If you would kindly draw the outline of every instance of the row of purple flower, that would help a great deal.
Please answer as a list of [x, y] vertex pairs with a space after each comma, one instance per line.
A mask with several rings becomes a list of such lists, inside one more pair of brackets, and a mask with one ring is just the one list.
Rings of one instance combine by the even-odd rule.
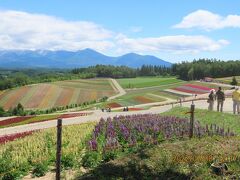
[[[105, 121], [102, 117], [99, 122], [95, 127], [92, 133], [92, 137], [88, 142], [88, 148], [91, 150], [97, 150], [101, 151], [108, 150], [112, 150], [122, 148], [135, 146], [141, 144], [155, 144], [167, 139], [180, 138], [188, 137], [189, 133], [189, 128], [190, 124], [188, 119], [169, 116], [163, 116], [156, 114], [144, 114], [142, 115], [118, 116], [111, 118], [107, 118]], [[215, 125], [205, 126], [201, 126], [199, 122], [195, 122], [194, 127], [194, 135], [198, 137], [206, 136], [210, 135], [211, 136], [215, 135], [224, 136], [234, 136], [234, 133], [227, 129], [227, 131]]]

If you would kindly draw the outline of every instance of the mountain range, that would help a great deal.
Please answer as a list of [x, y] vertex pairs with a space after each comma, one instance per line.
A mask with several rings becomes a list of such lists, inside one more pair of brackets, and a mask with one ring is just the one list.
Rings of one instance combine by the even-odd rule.
[[140, 55], [135, 53], [131, 53], [116, 57], [107, 56], [91, 49], [85, 49], [74, 52], [61, 50], [61, 51], [38, 50], [34, 51], [28, 50], [5, 50], [0, 51], [0, 68], [34, 68], [38, 67], [45, 68], [69, 68], [84, 67], [93, 66], [98, 64], [109, 65], [116, 65], [120, 66], [122, 65], [134, 68], [140, 67], [143, 65], [155, 65], [169, 67], [171, 66], [171, 63], [158, 58], [154, 56], [146, 55]]

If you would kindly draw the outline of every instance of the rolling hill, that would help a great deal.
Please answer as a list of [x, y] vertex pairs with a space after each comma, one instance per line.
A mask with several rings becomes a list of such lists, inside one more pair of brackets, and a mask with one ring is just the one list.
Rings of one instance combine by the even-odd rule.
[[93, 66], [97, 64], [110, 65], [119, 65], [117, 66], [123, 65], [135, 68], [139, 67], [143, 65], [154, 65], [170, 67], [171, 63], [158, 58], [154, 56], [145, 55], [141, 55], [133, 53], [126, 54], [122, 56], [117, 57], [113, 57], [107, 56], [91, 49], [85, 49], [74, 52], [68, 51], [60, 51], [38, 50], [34, 51], [26, 50], [16, 50], [0, 51], [0, 67], [7, 68], [17, 68], [21, 67], [28, 68], [38, 67], [49, 68], [69, 68], [84, 67]]

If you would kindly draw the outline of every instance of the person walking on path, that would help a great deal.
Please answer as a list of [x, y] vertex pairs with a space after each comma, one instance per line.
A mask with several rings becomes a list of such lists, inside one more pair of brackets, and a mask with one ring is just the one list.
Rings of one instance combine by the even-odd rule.
[[236, 111], [239, 115], [240, 111], [240, 93], [239, 88], [235, 88], [235, 89], [232, 95], [233, 105], [233, 114], [236, 114]]
[[223, 109], [223, 105], [225, 100], [225, 96], [224, 92], [223, 92], [221, 87], [220, 86], [217, 92], [216, 91], [217, 103], [217, 110], [218, 112], [220, 110], [222, 113]]
[[214, 92], [212, 89], [211, 91], [208, 97], [209, 97], [208, 100], [209, 105], [208, 108], [209, 111], [213, 111], [215, 97]]

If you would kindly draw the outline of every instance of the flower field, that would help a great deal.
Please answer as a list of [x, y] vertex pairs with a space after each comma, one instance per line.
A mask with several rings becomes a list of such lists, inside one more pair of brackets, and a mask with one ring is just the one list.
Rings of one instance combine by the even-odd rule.
[[[42, 166], [46, 167], [47, 171], [50, 171], [55, 166], [56, 146], [56, 128], [40, 131], [35, 132], [30, 135], [27, 133], [23, 134], [28, 136], [15, 140], [11, 142], [5, 142], [4, 144], [0, 144], [0, 179], [17, 179], [30, 173], [30, 171], [34, 171], [37, 167]], [[85, 146], [85, 140], [94, 127], [95, 123], [85, 123], [85, 124], [66, 126], [63, 127], [62, 136], [62, 169], [69, 168], [78, 167], [82, 164], [78, 163], [81, 161]], [[5, 137], [4, 141], [10, 137]], [[19, 134], [17, 136], [24, 136]]]
[[89, 79], [87, 80], [76, 80], [62, 81], [50, 83], [43, 83], [35, 85], [31, 85], [18, 88], [1, 92], [0, 97], [0, 106], [4, 107], [6, 110], [17, 105], [19, 102], [27, 109], [48, 109], [54, 107], [61, 106], [65, 106], [71, 104], [79, 104], [84, 102], [88, 102], [99, 99], [105, 96], [109, 97], [116, 93], [107, 79]]
[[[196, 114], [196, 118], [201, 122], [195, 121], [194, 128], [194, 139], [188, 140], [189, 130], [189, 119], [182, 113], [178, 112], [186, 112], [187, 108], [183, 109], [177, 109], [169, 111], [168, 115], [150, 114], [120, 116], [104, 119], [102, 117], [98, 123], [93, 122], [77, 125], [63, 126], [62, 143], [62, 159], [61, 161], [63, 169], [80, 168], [81, 166], [94, 168], [104, 163], [115, 159], [124, 158], [129, 155], [135, 155], [142, 158], [147, 162], [153, 162], [153, 159], [157, 159], [156, 162], [167, 163], [171, 163], [171, 158], [179, 153], [183, 155], [186, 151], [196, 155], [200, 148], [205, 150], [200, 153], [211, 153], [217, 156], [220, 151], [223, 156], [225, 152], [237, 152], [238, 146], [231, 147], [235, 142], [239, 142], [239, 137], [229, 130], [228, 126], [235, 131], [239, 128], [238, 118], [232, 115], [225, 114], [226, 118], [231, 118], [231, 123], [235, 126], [229, 126], [226, 121], [225, 128], [221, 128], [222, 124], [219, 120], [223, 115], [213, 111], [214, 120], [210, 121], [207, 116], [202, 115], [208, 112], [203, 110]], [[0, 179], [6, 179], [11, 176], [11, 179], [17, 179], [34, 171], [40, 166], [46, 167], [47, 171], [53, 170], [55, 164], [56, 148], [56, 128], [32, 132], [20, 133], [8, 136], [0, 137]], [[161, 152], [155, 155], [150, 152], [151, 156], [143, 156], [147, 150]], [[165, 164], [160, 167], [159, 164], [154, 165], [152, 170], [156, 171], [155, 167], [161, 168], [165, 168]], [[183, 114], [184, 117], [171, 116], [171, 114], [177, 114]], [[219, 149], [219, 151], [207, 151], [210, 147], [213, 149]], [[219, 144], [212, 147], [210, 142]], [[164, 162], [164, 157], [169, 160]]]
[[[184, 138], [189, 136], [189, 119], [184, 118], [180, 118], [168, 116], [163, 116], [155, 114], [145, 114], [143, 115], [121, 116], [110, 118], [106, 119], [108, 120], [101, 119], [99, 123], [95, 127], [92, 133], [92, 136], [88, 143], [89, 150], [106, 152], [105, 151], [118, 149], [122, 150], [122, 149], [136, 146], [140, 146], [144, 144], [157, 144], [165, 140], [180, 138]], [[194, 135], [198, 137], [218, 135], [221, 136], [234, 136], [234, 133], [229, 130], [225, 131], [224, 128], [221, 128], [216, 125], [206, 126], [205, 127], [201, 126], [199, 122], [194, 123]]]

